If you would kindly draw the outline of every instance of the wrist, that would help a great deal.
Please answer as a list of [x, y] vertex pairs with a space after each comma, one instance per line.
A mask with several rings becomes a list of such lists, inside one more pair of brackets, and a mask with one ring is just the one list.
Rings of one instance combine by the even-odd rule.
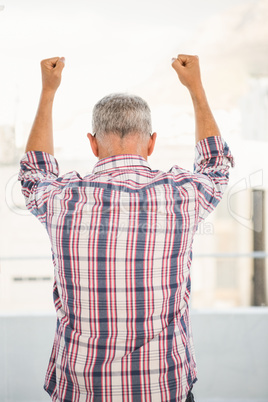
[[53, 101], [55, 96], [56, 90], [55, 90], [48, 88], [44, 88], [43, 86], [41, 93], [41, 99], [48, 101]]
[[198, 101], [198, 102], [206, 100], [206, 96], [205, 91], [202, 85], [199, 86], [193, 89], [189, 89], [190, 94], [192, 98], [193, 102]]
[[206, 109], [208, 106], [208, 102], [205, 91], [203, 87], [201, 88], [200, 86], [200, 88], [194, 91], [190, 91], [190, 93], [194, 108], [196, 111], [196, 108], [201, 109]]

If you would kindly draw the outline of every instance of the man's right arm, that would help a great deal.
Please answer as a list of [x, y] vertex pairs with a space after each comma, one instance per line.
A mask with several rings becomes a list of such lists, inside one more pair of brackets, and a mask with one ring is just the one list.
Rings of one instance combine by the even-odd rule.
[[193, 103], [195, 114], [195, 123], [196, 129], [195, 133], [196, 139], [196, 143], [203, 139], [213, 136], [221, 136], [220, 132], [209, 106], [204, 89], [202, 84], [198, 56], [182, 55], [178, 55], [177, 59], [172, 59], [172, 66], [177, 73], [181, 83], [187, 87], [190, 93]]
[[205, 218], [216, 206], [221, 199], [228, 183], [229, 175], [229, 168], [234, 165], [233, 158], [227, 144], [223, 140], [208, 103], [204, 89], [202, 84], [198, 56], [179, 55], [177, 59], [172, 59], [172, 66], [177, 73], [181, 83], [187, 87], [192, 98], [195, 113], [196, 129], [196, 155], [194, 167], [194, 174], [192, 178], [194, 184], [198, 195], [199, 207], [198, 215], [199, 221]]

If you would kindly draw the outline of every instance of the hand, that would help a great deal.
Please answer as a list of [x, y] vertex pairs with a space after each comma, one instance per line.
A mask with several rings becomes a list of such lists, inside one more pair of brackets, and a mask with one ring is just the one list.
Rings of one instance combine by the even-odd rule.
[[58, 58], [60, 57], [53, 57], [55, 58], [46, 59], [41, 61], [42, 83], [43, 91], [47, 91], [53, 93], [55, 93], [60, 84], [62, 71], [65, 65], [65, 61], [64, 57]]
[[194, 94], [198, 91], [202, 90], [201, 74], [200, 73], [199, 60], [198, 56], [186, 55], [179, 54], [176, 60], [174, 57], [172, 60], [172, 66], [177, 73], [180, 80], [182, 84], [186, 86], [191, 93]]

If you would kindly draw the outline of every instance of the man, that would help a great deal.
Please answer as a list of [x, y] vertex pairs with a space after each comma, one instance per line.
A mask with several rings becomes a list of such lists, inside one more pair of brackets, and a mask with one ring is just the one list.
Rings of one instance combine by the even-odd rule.
[[21, 164], [20, 179], [27, 206], [46, 228], [51, 242], [55, 276], [54, 301], [57, 313], [57, 329], [44, 387], [54, 401], [193, 401], [191, 390], [196, 380], [196, 368], [189, 315], [191, 248], [198, 223], [212, 211], [221, 198], [228, 181], [228, 172], [232, 159], [228, 146], [221, 138], [219, 130], [209, 107], [201, 80], [198, 56], [180, 55], [171, 62], [182, 84], [188, 88], [193, 101], [196, 123], [196, 149], [195, 172], [191, 173], [174, 165], [167, 173], [151, 169], [146, 159], [153, 151], [157, 134], [151, 131], [150, 108], [140, 97], [121, 94], [107, 96], [95, 105], [93, 112], [93, 134], [88, 134], [92, 151], [99, 160], [91, 173], [83, 178], [75, 171], [59, 177], [57, 161], [53, 156], [52, 109], [54, 95], [60, 84], [64, 58], [51, 58], [41, 62], [43, 84], [40, 103]]

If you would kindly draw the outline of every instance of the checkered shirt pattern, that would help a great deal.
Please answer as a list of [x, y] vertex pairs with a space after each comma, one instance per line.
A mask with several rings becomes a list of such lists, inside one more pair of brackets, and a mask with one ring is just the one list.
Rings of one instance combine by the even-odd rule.
[[45, 389], [54, 401], [148, 402], [185, 401], [188, 391], [196, 380], [196, 367], [189, 313], [189, 302], [191, 286], [190, 270], [193, 238], [200, 222], [213, 210], [220, 200], [228, 182], [228, 171], [233, 162], [228, 146], [220, 137], [216, 136], [201, 140], [196, 146], [194, 174], [175, 165], [167, 172], [152, 170], [145, 159], [137, 155], [118, 155], [105, 158], [97, 162], [91, 174], [82, 177], [75, 171], [60, 176], [56, 159], [48, 153], [30, 151], [22, 158], [19, 178], [28, 209], [39, 219], [46, 229], [50, 238], [54, 268], [54, 301], [57, 319], [55, 338], [45, 381]]

